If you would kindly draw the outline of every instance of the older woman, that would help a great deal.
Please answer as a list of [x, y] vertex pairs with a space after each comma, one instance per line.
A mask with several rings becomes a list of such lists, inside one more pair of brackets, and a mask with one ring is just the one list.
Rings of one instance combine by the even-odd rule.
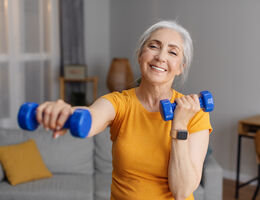
[[[142, 76], [140, 86], [120, 93], [114, 92], [101, 97], [89, 107], [93, 120], [92, 126], [88, 138], [97, 134], [110, 125], [111, 138], [112, 142], [113, 167], [111, 193], [111, 200], [151, 200], [194, 199], [193, 193], [200, 183], [203, 163], [206, 155], [211, 127], [208, 113], [204, 113], [200, 108], [198, 96], [194, 94], [185, 96], [171, 88], [176, 76], [187, 74], [192, 59], [192, 41], [188, 32], [174, 21], [161, 21], [148, 28], [141, 37], [137, 53], [137, 57]], [[44, 125], [46, 129], [52, 129], [54, 137], [65, 134], [66, 130], [60, 129], [75, 108], [60, 100], [55, 102], [46, 102], [38, 107], [37, 116], [38, 121]], [[159, 103], [160, 99], [168, 99], [172, 102], [177, 102], [173, 121], [163, 121], [159, 111]], [[188, 133], [188, 137], [182, 141], [176, 135], [177, 133], [182, 134]]]

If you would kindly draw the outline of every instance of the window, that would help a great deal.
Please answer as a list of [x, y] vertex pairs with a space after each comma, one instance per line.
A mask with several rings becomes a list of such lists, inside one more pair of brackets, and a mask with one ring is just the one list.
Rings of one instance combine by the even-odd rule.
[[36, 102], [40, 103], [44, 101], [57, 98], [58, 90], [59, 62], [59, 44], [58, 5], [58, 0], [0, 0], [0, 87], [0, 126], [5, 127], [17, 127], [16, 116], [21, 104], [25, 102]]

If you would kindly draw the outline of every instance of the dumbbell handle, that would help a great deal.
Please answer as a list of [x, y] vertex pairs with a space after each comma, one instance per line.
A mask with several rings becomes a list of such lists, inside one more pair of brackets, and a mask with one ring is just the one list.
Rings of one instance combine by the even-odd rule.
[[[177, 105], [177, 103], [176, 102], [172, 103], [167, 99], [165, 99], [160, 101], [160, 111], [162, 116], [165, 121], [172, 120], [174, 116], [174, 112]], [[209, 91], [203, 91], [201, 92], [200, 93], [199, 101], [200, 103], [200, 107], [206, 112], [210, 112], [214, 110], [214, 103], [212, 95]]]
[[[73, 113], [64, 124], [63, 128], [68, 129], [70, 129], [71, 134], [76, 137], [85, 138], [88, 134], [91, 127], [92, 120], [91, 115], [89, 111], [85, 109], [76, 109]], [[32, 131], [33, 131], [37, 128], [39, 124], [36, 118], [38, 103], [33, 103], [27, 102], [22, 105], [18, 113], [18, 123], [21, 128], [25, 130]]]
[[[205, 108], [205, 104], [204, 106], [203, 101], [201, 97], [199, 97], [200, 106], [203, 110]], [[177, 105], [177, 103], [175, 102], [171, 104], [172, 106], [172, 111], [174, 112]]]

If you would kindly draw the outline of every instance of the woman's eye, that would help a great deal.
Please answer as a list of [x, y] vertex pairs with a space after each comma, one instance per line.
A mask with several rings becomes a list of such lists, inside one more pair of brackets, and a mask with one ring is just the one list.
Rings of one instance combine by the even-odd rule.
[[177, 56], [177, 53], [173, 51], [169, 51], [171, 52], [169, 53]]
[[157, 48], [157, 46], [153, 45], [148, 46], [151, 48]]

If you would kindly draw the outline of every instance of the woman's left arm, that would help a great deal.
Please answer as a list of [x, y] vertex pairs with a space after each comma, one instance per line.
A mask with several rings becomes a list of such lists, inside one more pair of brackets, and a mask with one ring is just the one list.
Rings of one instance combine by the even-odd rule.
[[183, 140], [171, 139], [171, 147], [172, 145], [170, 156], [168, 171], [168, 175], [169, 187], [174, 196], [176, 200], [183, 200], [192, 194], [200, 184], [201, 179], [204, 160], [206, 155], [209, 141], [209, 130], [204, 130], [189, 135], [187, 140]]

